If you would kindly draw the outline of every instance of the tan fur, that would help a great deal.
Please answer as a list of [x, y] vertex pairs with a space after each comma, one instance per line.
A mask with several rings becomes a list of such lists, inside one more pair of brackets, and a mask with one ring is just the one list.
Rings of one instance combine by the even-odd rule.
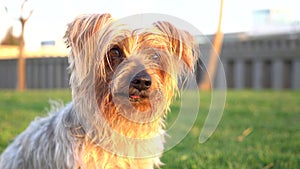
[[[192, 73], [198, 50], [192, 36], [188, 33], [178, 29], [168, 22], [155, 22], [151, 28], [132, 30], [128, 29], [123, 25], [117, 25], [109, 14], [82, 15], [69, 24], [65, 37], [68, 45], [71, 49], [69, 57], [70, 83], [72, 91], [72, 102], [64, 108], [51, 114], [50, 116], [33, 122], [2, 154], [0, 164], [0, 169], [23, 168], [39, 169], [46, 168], [84, 168], [91, 169], [126, 168], [134, 169], [159, 167], [161, 163], [159, 159], [163, 151], [164, 135], [164, 121], [173, 97], [177, 91], [179, 81], [183, 81], [181, 78], [188, 73]], [[151, 77], [151, 87], [143, 92], [148, 94], [146, 98], [136, 100], [128, 98], [128, 92], [137, 91], [129, 85], [140, 70]], [[114, 57], [115, 53], [110, 53], [112, 48], [117, 48], [122, 53], [121, 57]]]

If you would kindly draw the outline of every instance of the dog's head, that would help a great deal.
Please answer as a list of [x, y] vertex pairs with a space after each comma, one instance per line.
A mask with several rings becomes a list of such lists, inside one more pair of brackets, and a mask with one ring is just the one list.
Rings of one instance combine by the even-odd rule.
[[196, 63], [198, 49], [193, 37], [187, 32], [178, 29], [168, 22], [161, 21], [153, 23], [151, 27], [131, 30], [124, 25], [114, 21], [108, 13], [101, 15], [90, 15], [82, 16], [76, 19], [70, 24], [65, 37], [67, 41], [67, 45], [71, 47], [71, 51], [69, 59], [70, 64], [71, 76], [70, 82], [72, 89], [74, 101], [81, 107], [93, 107], [89, 99], [96, 99], [96, 102], [103, 114], [110, 117], [117, 112], [133, 121], [146, 122], [152, 121], [154, 117], [159, 117], [167, 111], [171, 101], [171, 99], [178, 88], [178, 83], [182, 81], [187, 73], [193, 72], [195, 61]]

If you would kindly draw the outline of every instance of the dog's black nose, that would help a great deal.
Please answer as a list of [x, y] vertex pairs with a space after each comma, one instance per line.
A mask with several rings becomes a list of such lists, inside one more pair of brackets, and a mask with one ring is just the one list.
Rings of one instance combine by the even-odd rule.
[[140, 91], [149, 89], [151, 87], [152, 81], [150, 75], [145, 71], [141, 71], [143, 72], [139, 72], [133, 79], [134, 80], [132, 80], [130, 85]]

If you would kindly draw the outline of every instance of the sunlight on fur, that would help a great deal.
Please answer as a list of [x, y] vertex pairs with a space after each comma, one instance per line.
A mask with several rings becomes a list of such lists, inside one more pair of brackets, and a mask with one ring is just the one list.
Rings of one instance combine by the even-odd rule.
[[178, 86], [189, 73], [193, 73], [199, 50], [195, 41], [188, 32], [178, 29], [169, 22], [157, 21], [151, 27], [132, 30], [117, 22], [108, 14], [81, 15], [69, 24], [65, 36], [67, 46], [71, 48], [69, 57], [70, 84], [72, 91], [72, 102], [48, 116], [32, 122], [28, 128], [13, 141], [1, 156], [0, 169], [22, 168], [26, 169], [61, 168], [100, 169], [119, 168], [138, 169], [145, 168], [149, 169], [161, 166], [160, 158], [164, 149], [165, 122], [164, 121], [173, 97], [178, 91]]

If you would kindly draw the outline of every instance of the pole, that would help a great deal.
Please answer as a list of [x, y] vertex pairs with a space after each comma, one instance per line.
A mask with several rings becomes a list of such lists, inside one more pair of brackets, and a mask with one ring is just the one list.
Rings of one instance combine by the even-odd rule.
[[222, 48], [223, 38], [223, 34], [221, 28], [222, 24], [223, 6], [223, 0], [220, 0], [220, 4], [219, 19], [217, 31], [215, 35], [213, 43], [213, 47], [210, 52], [209, 62], [207, 67], [207, 71], [204, 75], [204, 77], [202, 81], [199, 86], [201, 90], [204, 90], [207, 91], [212, 89], [214, 80], [215, 76], [215, 73], [217, 69], [218, 63], [218, 59]]

